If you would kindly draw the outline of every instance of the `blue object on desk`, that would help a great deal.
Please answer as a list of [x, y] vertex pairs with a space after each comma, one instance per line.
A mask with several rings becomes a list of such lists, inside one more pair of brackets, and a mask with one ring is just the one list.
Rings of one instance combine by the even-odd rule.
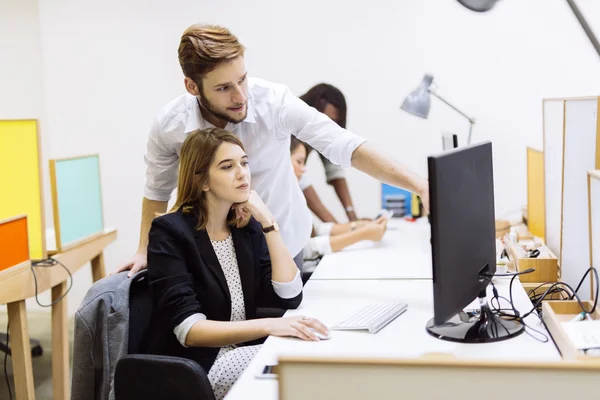
[[381, 208], [395, 211], [393, 217], [404, 217], [410, 214], [412, 199], [412, 195], [409, 191], [389, 185], [382, 183], [382, 187]]

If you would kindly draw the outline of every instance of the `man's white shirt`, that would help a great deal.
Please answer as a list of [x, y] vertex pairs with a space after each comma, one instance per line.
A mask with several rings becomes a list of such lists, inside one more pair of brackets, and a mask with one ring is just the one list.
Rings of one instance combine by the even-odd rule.
[[[340, 127], [325, 115], [310, 107], [296, 96], [285, 86], [254, 78], [248, 78], [248, 111], [246, 119], [240, 123], [228, 123], [225, 129], [234, 133], [243, 143], [248, 156], [251, 175], [251, 185], [271, 211], [278, 222], [283, 239], [291, 255], [295, 256], [301, 252], [308, 241], [311, 233], [312, 219], [290, 161], [290, 135], [294, 135], [300, 140], [307, 143], [334, 163], [343, 167], [350, 167], [352, 154], [366, 140]], [[145, 159], [147, 166], [144, 196], [151, 200], [168, 201], [177, 184], [180, 149], [188, 134], [198, 129], [210, 128], [214, 126], [203, 119], [196, 97], [186, 93], [176, 98], [162, 108], [154, 122], [150, 132]]]

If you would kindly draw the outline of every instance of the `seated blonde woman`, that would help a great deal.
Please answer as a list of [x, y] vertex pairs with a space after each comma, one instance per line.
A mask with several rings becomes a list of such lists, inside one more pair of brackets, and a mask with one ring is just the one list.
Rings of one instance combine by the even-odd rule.
[[[341, 224], [330, 222], [313, 226], [312, 236], [304, 250], [304, 260], [313, 260], [330, 253], [339, 251], [355, 243], [365, 240], [379, 241], [382, 239], [387, 227], [387, 218], [382, 217], [373, 221], [355, 221], [345, 224]], [[304, 174], [306, 169], [305, 165], [306, 163], [307, 151], [305, 145], [292, 135], [290, 144], [291, 159], [296, 177], [300, 181]]]
[[295, 337], [303, 340], [318, 341], [315, 331], [327, 336], [328, 330], [319, 320], [306, 317], [256, 319], [257, 307], [296, 309], [302, 301], [302, 284], [298, 268], [285, 246], [272, 214], [251, 186], [248, 158], [239, 139], [230, 132], [217, 128], [192, 132], [184, 142], [181, 149], [177, 200], [171, 212], [154, 219], [149, 235], [148, 258], [148, 276], [155, 304], [146, 352], [189, 358], [199, 363], [207, 372], [217, 399], [223, 398], [261, 346], [251, 345], [252, 341], [270, 335]]

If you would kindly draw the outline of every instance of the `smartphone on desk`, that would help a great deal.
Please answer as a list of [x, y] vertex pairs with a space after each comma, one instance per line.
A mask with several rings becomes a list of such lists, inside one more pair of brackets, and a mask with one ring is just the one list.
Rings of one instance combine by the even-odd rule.
[[260, 370], [256, 376], [256, 378], [261, 379], [277, 379], [277, 374], [273, 372], [276, 365], [264, 365]]
[[375, 218], [375, 220], [379, 219], [380, 217], [384, 217], [389, 220], [390, 219], [391, 219], [394, 213], [394, 211], [393, 210], [381, 209]]

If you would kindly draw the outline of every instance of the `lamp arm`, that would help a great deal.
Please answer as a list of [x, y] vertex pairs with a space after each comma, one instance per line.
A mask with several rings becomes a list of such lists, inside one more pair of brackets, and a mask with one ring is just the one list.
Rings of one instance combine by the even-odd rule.
[[573, 12], [578, 21], [588, 37], [600, 57], [600, 44], [594, 34], [583, 15], [580, 11], [574, 0], [566, 0]]
[[475, 120], [464, 113], [446, 100], [430, 89], [428, 89], [429, 93], [430, 93], [436, 97], [450, 107], [467, 119], [468, 119], [471, 124], [471, 125], [475, 123]]

